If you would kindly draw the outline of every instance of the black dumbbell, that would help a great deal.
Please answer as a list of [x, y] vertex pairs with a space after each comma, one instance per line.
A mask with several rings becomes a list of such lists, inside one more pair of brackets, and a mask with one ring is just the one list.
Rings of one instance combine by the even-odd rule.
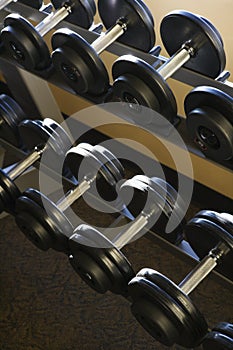
[[[202, 218], [193, 218], [187, 225], [185, 229], [186, 236], [190, 239], [194, 235], [199, 241], [199, 246], [204, 245], [209, 232], [214, 238], [211, 246], [216, 245], [185, 278], [178, 286], [165, 276], [155, 270], [149, 269], [142, 269], [129, 283], [129, 293], [133, 301], [131, 308], [132, 312], [138, 321], [153, 337], [164, 345], [171, 346], [175, 343], [188, 348], [192, 348], [200, 344], [208, 330], [207, 324], [203, 316], [195, 305], [188, 296], [215, 267], [218, 263], [223, 263], [227, 271], [232, 268], [233, 241], [232, 230], [228, 230], [226, 224], [223, 229], [222, 221], [208, 221]], [[224, 218], [228, 225], [232, 222], [233, 216], [229, 218]]]
[[61, 29], [55, 32], [52, 37], [52, 47], [53, 49], [52, 58], [54, 65], [74, 91], [82, 94], [87, 93], [91, 95], [100, 95], [107, 91], [109, 87], [109, 79], [107, 71], [99, 55], [109, 46], [117, 40], [123, 43], [137, 48], [144, 51], [148, 51], [153, 47], [155, 39], [153, 16], [142, 0], [98, 0], [98, 10], [103, 23], [108, 30], [106, 33], [98, 38], [91, 44], [75, 32], [65, 29]]
[[190, 136], [205, 155], [213, 160], [222, 161], [233, 159], [233, 97], [217, 88], [206, 86], [201, 86], [193, 89], [186, 97], [184, 103], [187, 128]]
[[221, 322], [216, 326], [207, 334], [202, 343], [202, 346], [203, 350], [211, 350], [209, 349], [218, 350], [232, 350], [233, 348], [233, 324], [225, 322]]
[[[231, 214], [223, 213], [219, 213], [214, 211], [208, 210], [203, 210], [198, 212], [192, 220], [190, 220], [185, 231], [186, 238], [198, 257], [202, 259], [206, 256], [213, 246], [218, 244], [219, 238], [219, 231], [214, 230], [214, 225], [217, 225], [227, 232], [233, 237], [233, 217]], [[233, 254], [231, 253], [226, 256], [219, 266], [216, 267], [216, 270], [227, 277], [233, 280], [233, 272], [232, 268]]]
[[4, 27], [1, 32], [1, 40], [7, 49], [10, 55], [26, 69], [38, 71], [44, 70], [50, 67], [51, 63], [51, 59], [49, 50], [43, 38], [45, 35], [64, 19], [70, 22], [85, 28], [89, 28], [93, 21], [93, 18], [96, 10], [94, 0], [83, 1], [79, 0], [55, 1], [51, 0], [52, 4], [57, 8], [60, 7], [54, 12], [49, 15], [35, 27], [27, 20], [18, 14], [9, 14], [4, 20]]
[[27, 118], [26, 117], [23, 111], [19, 105], [14, 99], [7, 95], [1, 93], [0, 98], [0, 138], [1, 138], [13, 145], [17, 147], [21, 147], [22, 145], [22, 141], [19, 134], [18, 127], [19, 123], [23, 120]]
[[46, 196], [38, 191], [33, 189], [28, 189], [20, 196], [16, 202], [16, 212], [15, 219], [17, 224], [21, 230], [33, 244], [42, 250], [47, 250], [51, 248], [61, 251], [67, 252], [67, 240], [73, 233], [74, 227], [64, 212], [91, 187], [95, 179], [96, 185], [99, 189], [100, 194], [104, 199], [113, 200], [117, 197], [116, 188], [117, 183], [123, 176], [123, 169], [121, 164], [110, 151], [100, 145], [94, 146], [84, 143], [82, 143], [68, 151], [67, 158], [65, 162], [71, 165], [71, 171], [77, 177], [78, 169], [85, 158], [85, 166], [81, 170], [80, 175], [83, 179], [78, 186], [68, 192], [66, 196], [55, 203]]
[[[120, 197], [124, 198], [130, 189], [134, 189], [134, 194], [132, 198], [133, 205], [129, 206], [131, 212], [135, 218], [124, 231], [119, 233], [112, 241], [105, 236], [99, 231], [87, 225], [82, 225], [78, 226], [69, 240], [70, 250], [70, 262], [74, 269], [87, 284], [96, 291], [100, 293], [104, 293], [109, 290], [114, 293], [127, 296], [128, 292], [128, 283], [135, 274], [129, 262], [121, 250], [125, 245], [140, 235], [144, 234], [144, 229], [153, 226], [154, 230], [162, 235], [166, 238], [165, 227], [174, 206], [175, 191], [169, 184], [162, 180], [157, 178], [149, 178], [145, 176], [135, 176], [134, 178], [125, 182], [119, 190]], [[182, 230], [180, 226], [180, 231], [175, 231], [170, 235], [166, 235], [174, 242], [176, 235], [176, 242], [180, 241]], [[159, 215], [163, 218], [157, 221]], [[163, 208], [161, 214], [159, 208]]]
[[15, 210], [15, 200], [22, 194], [16, 185], [15, 180], [20, 176], [31, 166], [42, 157], [45, 151], [50, 151], [54, 161], [51, 167], [54, 165], [61, 155], [66, 153], [71, 143], [69, 136], [65, 132], [58, 124], [50, 119], [47, 118], [43, 121], [37, 121], [27, 120], [20, 123], [18, 127], [21, 139], [27, 145], [27, 149], [33, 149], [33, 151], [26, 155], [25, 159], [17, 164], [7, 173], [4, 170], [0, 169], [0, 212], [5, 211], [13, 214]]
[[0, 3], [0, 11], [2, 10], [8, 5], [12, 3], [18, 2], [23, 4], [37, 9], [41, 8], [42, 4], [43, 4], [43, 0], [1, 0]]
[[[222, 40], [218, 31], [207, 19], [192, 13], [185, 11], [174, 11], [165, 16], [161, 23], [160, 30], [163, 43], [167, 51], [172, 57], [156, 70], [154, 67], [143, 60], [129, 55], [123, 56], [116, 60], [112, 67], [112, 74], [114, 81], [113, 86], [114, 94], [122, 100], [129, 103], [134, 112], [138, 110], [138, 105], [143, 105], [159, 113], [167, 119], [172, 122], [177, 115], [177, 106], [175, 98], [172, 91], [166, 81], [169, 78], [183, 66], [204, 75], [215, 78], [221, 73], [225, 66], [226, 61], [224, 49]], [[149, 118], [142, 118], [141, 123], [150, 123], [155, 114], [153, 113]]]

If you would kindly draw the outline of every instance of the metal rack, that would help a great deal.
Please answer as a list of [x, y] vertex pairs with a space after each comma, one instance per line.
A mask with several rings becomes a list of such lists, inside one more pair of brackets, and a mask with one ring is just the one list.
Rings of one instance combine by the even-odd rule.
[[[56, 72], [44, 73], [39, 75], [34, 72], [28, 72], [23, 69], [18, 67], [3, 53], [0, 58], [0, 67], [7, 84], [13, 95], [26, 111], [27, 114], [32, 116], [41, 115], [42, 117], [49, 116], [59, 122], [63, 122], [63, 117], [51, 92], [47, 82], [49, 82], [70, 93], [74, 94], [71, 88], [64, 83], [56, 74]], [[189, 85], [193, 87], [201, 85], [209, 85], [220, 89], [233, 97], [233, 84], [228, 82], [224, 83], [214, 80], [183, 68], [181, 68], [173, 77], [174, 79]], [[145, 53], [119, 43], [114, 43], [106, 50], [118, 56], [128, 53], [139, 57], [150, 63], [163, 63], [167, 59], [161, 56], [156, 57], [148, 53]], [[11, 3], [1, 14], [2, 19], [10, 12], [17, 12], [25, 17], [37, 22], [41, 21], [47, 16], [47, 12], [42, 12], [18, 3]], [[196, 261], [186, 242], [182, 242], [181, 246], [177, 247], [169, 243], [162, 238], [156, 235], [156, 238], [163, 247], [170, 250], [179, 257], [189, 264], [193, 265]], [[98, 37], [97, 33], [89, 31], [64, 21], [55, 28], [66, 27], [77, 32], [90, 42], [94, 41]], [[178, 128], [187, 143], [190, 151], [202, 158], [204, 157], [191, 143], [185, 133], [184, 121], [181, 117], [181, 122]], [[233, 282], [218, 273], [214, 271], [210, 276], [233, 290]], [[1, 145], [6, 149], [15, 154], [21, 159], [23, 155], [23, 152], [13, 147], [3, 140], [0, 140]], [[97, 98], [83, 95], [82, 97], [96, 104], [105, 102], [106, 94]], [[219, 165], [233, 170], [233, 164], [224, 163]], [[212, 162], [210, 159], [205, 161]], [[152, 231], [151, 236], [155, 235]]]

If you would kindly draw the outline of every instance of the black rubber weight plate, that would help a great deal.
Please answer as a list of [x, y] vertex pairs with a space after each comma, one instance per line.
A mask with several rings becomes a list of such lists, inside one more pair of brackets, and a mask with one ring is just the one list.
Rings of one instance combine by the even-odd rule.
[[[127, 98], [130, 96], [132, 102], [149, 108], [155, 111], [168, 120], [172, 122], [177, 115], [177, 107], [175, 98], [168, 84], [164, 80], [156, 71], [156, 70], [143, 60], [126, 54], [115, 61], [112, 68], [112, 74], [114, 81], [113, 88], [116, 95], [120, 97], [121, 100], [128, 102]], [[149, 111], [142, 113], [140, 124], [150, 124], [156, 116], [156, 113], [150, 114]]]
[[108, 30], [111, 27], [121, 18], [126, 19], [127, 25], [127, 30], [118, 40], [118, 41], [130, 46], [140, 49], [140, 50], [148, 52], [154, 45], [155, 40], [154, 25], [153, 21], [151, 21], [151, 14], [148, 15], [149, 10], [139, 2], [136, 0], [98, 0], [98, 10], [103, 23]]
[[[96, 9], [95, 4], [93, 0], [88, 1], [86, 0], [74, 0], [70, 1], [72, 9], [72, 13], [68, 15], [68, 16], [65, 20], [75, 25], [88, 29], [91, 25], [93, 21], [93, 17], [96, 11]], [[55, 8], [56, 9], [57, 9], [61, 8], [65, 1], [63, 0], [51, 0], [51, 2]]]
[[23, 111], [19, 105], [17, 104], [15, 100], [8, 96], [4, 94], [0, 95], [0, 137], [12, 144], [16, 146], [16, 147], [21, 146], [21, 141], [20, 136], [18, 130], [18, 125], [24, 118], [25, 120], [25, 115]]
[[199, 16], [186, 11], [174, 11], [165, 16], [161, 22], [160, 31], [162, 40], [165, 47], [170, 56], [176, 53], [186, 42], [197, 51], [197, 54], [188, 61], [185, 65], [185, 67], [210, 77], [215, 78], [221, 73], [224, 68], [226, 63], [226, 59], [222, 43], [219, 38], [219, 34], [208, 23]]
[[186, 97], [184, 103], [186, 115], [187, 115], [193, 110], [197, 108], [205, 107], [209, 107], [220, 112], [225, 117], [233, 124], [233, 97], [216, 88], [207, 86], [195, 87]]
[[184, 346], [193, 346], [193, 344], [198, 344], [208, 330], [208, 326], [203, 316], [196, 307], [193, 303], [190, 298], [183, 293], [181, 289], [165, 276], [158, 272], [151, 269], [143, 269], [136, 275], [138, 276], [147, 278], [158, 286], [167, 293], [181, 306], [184, 311], [185, 315], [186, 325], [187, 328], [183, 335], [182, 339]]
[[232, 263], [233, 259], [233, 239], [232, 235], [221, 227], [212, 222], [208, 220], [194, 217], [187, 224], [185, 228], [185, 235], [188, 241], [193, 249], [200, 259], [204, 258], [210, 251], [212, 249], [216, 247], [218, 243], [223, 242], [231, 249], [226, 256], [222, 257], [221, 263], [215, 268], [231, 279], [233, 279]]
[[30, 22], [25, 19], [17, 14], [9, 14], [4, 20], [4, 27], [2, 31], [2, 39], [10, 55], [25, 68], [31, 70], [38, 70], [47, 68], [50, 64], [50, 53], [48, 48], [46, 44], [43, 39], [35, 29]]
[[162, 289], [151, 281], [143, 277], [137, 276], [129, 282], [129, 293], [133, 301], [131, 308], [132, 312], [140, 324], [146, 329], [149, 334], [163, 344], [169, 346], [171, 346], [179, 341], [183, 332], [187, 327], [185, 319], [185, 314], [181, 306]]
[[100, 95], [107, 91], [109, 84], [109, 80], [108, 73], [100, 57], [87, 41], [79, 35], [67, 29], [61, 29], [56, 31], [52, 37], [52, 45], [53, 49], [52, 58], [54, 65], [59, 73], [61, 74], [69, 86], [71, 86], [74, 91], [80, 94], [87, 93], [91, 95]]

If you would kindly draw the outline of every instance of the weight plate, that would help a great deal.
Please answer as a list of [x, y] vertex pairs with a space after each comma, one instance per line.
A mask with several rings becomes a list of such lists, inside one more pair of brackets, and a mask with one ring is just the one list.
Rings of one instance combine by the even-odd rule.
[[[167, 223], [171, 215], [173, 208], [169, 204], [164, 196], [153, 188], [147, 183], [143, 181], [139, 176], [135, 176], [135, 177], [129, 180], [125, 181], [119, 190], [119, 194], [128, 209], [134, 217], [136, 217], [141, 214], [142, 210], [148, 217], [148, 221], [147, 228], [153, 231], [167, 240], [175, 244], [179, 244], [183, 238], [182, 231], [183, 227], [184, 226], [180, 225], [170, 232], [166, 230]], [[180, 219], [176, 217], [176, 222], [180, 222]]]
[[53, 47], [52, 59], [55, 67], [65, 80], [72, 88], [76, 92], [82, 94], [87, 93], [91, 95], [100, 95], [106, 92], [109, 87], [109, 80], [108, 73], [100, 57], [87, 41], [78, 34], [68, 29], [60, 29], [55, 32], [52, 37], [52, 49]]
[[154, 283], [163, 290], [173, 299], [181, 306], [185, 313], [186, 327], [187, 327], [183, 334], [180, 337], [179, 345], [190, 348], [198, 345], [208, 331], [208, 326], [203, 316], [195, 305], [188, 296], [184, 294], [182, 290], [174, 283], [165, 276], [158, 272], [154, 270], [150, 269], [143, 269], [136, 275], [139, 277], [143, 277], [149, 280]]
[[55, 143], [55, 146], [53, 146], [56, 150], [58, 154], [63, 155], [68, 151], [72, 144], [71, 140], [69, 136], [66, 132], [63, 127], [62, 127], [56, 122], [52, 119], [48, 118], [44, 118], [42, 122], [42, 126], [48, 129], [49, 134], [53, 136], [51, 139], [51, 144]]
[[[115, 200], [116, 196], [115, 185], [116, 187], [116, 181], [112, 174], [106, 166], [107, 165], [103, 164], [101, 159], [98, 159], [92, 151], [94, 146], [90, 149], [90, 145], [88, 145], [88, 150], [86, 149], [87, 143], [82, 143], [77, 146], [71, 149], [67, 152], [66, 157], [65, 163], [70, 169], [73, 175], [78, 179], [83, 179], [85, 178], [90, 180], [93, 176], [97, 176], [94, 180], [98, 191], [103, 199], [107, 201], [111, 201]], [[84, 160], [84, 162], [81, 168], [81, 164]]]
[[116, 158], [114, 154], [111, 151], [104, 147], [100, 145], [95, 145], [93, 151], [95, 152], [96, 150], [98, 155], [99, 153], [103, 158], [103, 163], [105, 158], [106, 159], [105, 163], [114, 177], [115, 177], [116, 181], [121, 181], [124, 176], [125, 175], [123, 166], [122, 165], [118, 158]]
[[56, 132], [51, 134], [47, 127], [43, 127], [43, 122], [35, 120], [25, 120], [19, 124], [19, 132], [24, 144], [28, 150], [32, 150], [36, 146], [41, 144], [45, 144], [46, 146], [47, 142], [50, 149], [51, 148], [56, 156], [58, 157], [66, 153], [67, 149], [61, 148], [60, 147], [60, 139], [56, 137]]
[[216, 325], [213, 329], [213, 331], [214, 331], [224, 334], [224, 335], [229, 337], [232, 338], [232, 342], [233, 340], [233, 324], [225, 322], [220, 322], [220, 323]]
[[119, 97], [123, 101], [132, 104], [132, 112], [136, 117], [138, 113], [138, 124], [148, 124], [154, 121], [156, 117], [156, 113], [152, 113], [148, 110], [146, 113], [139, 108], [140, 105], [147, 107], [165, 117], [168, 121], [173, 122], [175, 117], [177, 116], [177, 107], [175, 98], [173, 93], [169, 86], [154, 68], [141, 59], [130, 55], [126, 55], [117, 59], [112, 66], [112, 75], [114, 80], [113, 87], [114, 94]]
[[[134, 177], [134, 178], [145, 183], [151, 190], [156, 192], [160, 198], [165, 198], [163, 210], [159, 218], [156, 222], [152, 229], [153, 230], [163, 236], [170, 241], [178, 245], [183, 239], [183, 229], [185, 222], [184, 215], [186, 211], [184, 202], [180, 197], [174, 188], [168, 183], [162, 179], [155, 177], [150, 178], [146, 176], [142, 175], [138, 175]], [[171, 232], [167, 232], [167, 224], [169, 219], [173, 214], [173, 228]], [[178, 199], [178, 202], [175, 200]]]
[[207, 210], [203, 210], [194, 215], [197, 218], [202, 218], [210, 221], [222, 227], [224, 230], [229, 231], [229, 232], [233, 237], [233, 215], [224, 213], [219, 213], [215, 211]]
[[11, 144], [17, 147], [21, 147], [22, 143], [18, 130], [18, 125], [24, 118], [25, 120], [25, 115], [23, 111], [16, 101], [9, 96], [5, 95], [6, 94], [1, 94], [0, 97], [0, 137], [2, 138]]
[[203, 341], [202, 346], [203, 350], [208, 350], [212, 349], [217, 350], [232, 350], [233, 348], [233, 339], [225, 335], [215, 331], [213, 331], [209, 333], [208, 334]]
[[43, 4], [43, 0], [19, 0], [19, 2], [31, 7], [38, 9], [40, 9]]
[[[43, 250], [47, 250], [50, 248], [57, 250], [57, 251], [68, 252], [68, 237], [72, 235], [73, 231], [73, 228], [70, 222], [54, 203], [50, 201], [47, 197], [38, 191], [33, 189], [27, 189], [17, 201], [16, 208], [17, 215], [16, 216], [16, 221], [23, 232], [37, 247]], [[28, 220], [30, 216], [32, 221]]]
[[202, 86], [194, 89], [187, 95], [184, 102], [185, 112], [187, 117], [186, 121], [188, 130], [191, 137], [208, 157], [218, 160], [227, 160], [233, 158], [233, 98], [220, 90], [212, 87]]
[[[130, 279], [135, 275], [130, 264], [123, 254], [114, 246], [110, 240], [97, 230], [87, 225], [81, 225], [75, 230], [74, 234], [69, 241], [70, 245], [71, 255], [73, 256], [72, 260], [74, 263], [74, 257], [78, 256], [75, 265], [78, 273], [80, 273], [80, 264], [82, 265], [81, 270], [81, 277], [93, 288], [100, 293], [104, 293], [108, 290], [112, 291], [113, 293], [125, 295], [127, 294], [127, 286]], [[88, 257], [88, 260], [91, 259], [91, 270], [89, 265], [83, 266], [83, 262], [80, 257], [80, 250], [83, 255]], [[102, 274], [103, 270], [106, 276], [102, 281], [106, 280], [107, 284], [101, 282], [102, 278], [99, 279], [99, 273], [98, 275], [99, 268]], [[94, 261], [96, 265], [92, 265]], [[97, 274], [94, 272], [97, 271]]]
[[21, 16], [17, 14], [9, 14], [4, 20], [4, 27], [1, 33], [1, 39], [6, 47], [8, 52], [12, 58], [25, 68], [29, 70], [41, 70], [45, 69], [49, 67], [51, 63], [49, 50], [45, 42], [32, 24]]
[[50, 0], [53, 5], [55, 9], [60, 9], [66, 3], [66, 7], [71, 6], [71, 13], [67, 16], [65, 20], [75, 25], [88, 29], [91, 25], [96, 11], [96, 7], [94, 1], [95, 0], [70, 0], [66, 1], [62, 0]]
[[181, 306], [162, 289], [151, 281], [143, 277], [136, 276], [129, 283], [129, 294], [133, 301], [130, 309], [138, 321], [151, 336], [161, 343], [167, 346], [171, 346], [179, 340], [185, 329], [188, 331], [186, 323], [186, 316]]
[[154, 24], [152, 20], [152, 16], [148, 8], [144, 5], [142, 5], [142, 1], [132, 0], [98, 0], [98, 11], [104, 26], [108, 29], [115, 25], [118, 20], [122, 19], [126, 20], [127, 28], [126, 32], [118, 39], [118, 41], [129, 46], [135, 47], [140, 50], [148, 52], [154, 46], [155, 40]]
[[[40, 220], [42, 208], [33, 201], [26, 196], [23, 195], [17, 199], [16, 204], [16, 210], [15, 221], [17, 225], [21, 231], [26, 237], [34, 245], [41, 250], [46, 251], [50, 248], [53, 242], [52, 237], [52, 233], [48, 231], [47, 227], [48, 226], [44, 227], [44, 223], [41, 224]], [[39, 214], [39, 219], [37, 218]]]
[[187, 224], [184, 229], [185, 236], [193, 249], [200, 259], [204, 258], [209, 253], [211, 249], [215, 248], [221, 241], [228, 246], [229, 250], [228, 254], [222, 257], [219, 265], [215, 269], [231, 279], [233, 279], [232, 263], [233, 255], [233, 239], [231, 234], [220, 226], [209, 220], [194, 217]]
[[173, 11], [164, 17], [160, 26], [160, 32], [163, 43], [169, 55], [171, 56], [177, 52], [185, 44], [193, 48], [196, 54], [183, 66], [187, 68], [209, 77], [216, 78], [223, 70], [226, 63], [226, 59], [224, 49], [218, 33], [208, 20], [204, 19], [199, 16], [187, 11]]
[[14, 213], [15, 209], [15, 202], [18, 197], [19, 197], [21, 193], [18, 188], [6, 173], [1, 169], [0, 170], [0, 213], [4, 211], [8, 212], [12, 214]]

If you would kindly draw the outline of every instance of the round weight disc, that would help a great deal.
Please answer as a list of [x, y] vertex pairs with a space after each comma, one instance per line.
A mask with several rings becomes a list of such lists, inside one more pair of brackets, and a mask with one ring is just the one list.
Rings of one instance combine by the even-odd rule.
[[221, 262], [215, 269], [219, 271], [233, 280], [232, 262], [233, 256], [233, 236], [226, 230], [225, 230], [220, 226], [209, 220], [194, 217], [187, 224], [184, 229], [185, 236], [193, 249], [200, 259], [204, 258], [210, 251], [210, 250], [214, 248], [221, 242], [225, 243], [230, 250], [227, 255], [222, 257]]
[[[141, 59], [130, 55], [126, 55], [117, 59], [112, 66], [112, 75], [114, 80], [113, 87], [114, 94], [118, 96], [122, 101], [134, 104], [136, 107], [141, 105], [149, 108], [155, 111], [168, 120], [172, 122], [177, 115], [177, 107], [175, 98], [173, 93], [169, 86], [153, 67]], [[141, 118], [138, 122], [141, 124], [150, 124], [156, 116], [155, 112], [151, 114], [149, 112], [141, 111]], [[137, 108], [132, 107], [135, 115], [137, 115]]]
[[133, 301], [131, 308], [132, 312], [138, 321], [147, 331], [150, 335], [161, 343], [167, 346], [171, 346], [175, 343], [180, 340], [181, 334], [184, 334], [184, 330], [189, 331], [186, 322], [186, 315], [181, 306], [162, 289], [158, 286], [146, 278], [137, 276], [129, 282], [129, 294]]
[[0, 212], [5, 211], [10, 213], [14, 213], [15, 207], [15, 203], [16, 199], [20, 196], [21, 193], [18, 188], [14, 183], [3, 170], [0, 169]]
[[22, 142], [18, 131], [18, 125], [22, 120], [26, 118], [24, 113], [20, 106], [18, 105], [16, 101], [9, 96], [5, 95], [6, 94], [1, 94], [0, 97], [0, 137], [2, 138], [11, 144], [17, 147], [21, 147], [22, 146]]
[[17, 225], [21, 231], [26, 237], [30, 241], [38, 248], [41, 250], [46, 251], [51, 247], [52, 243], [52, 236], [51, 231], [48, 235], [48, 230], [42, 225], [38, 219], [38, 214], [41, 215], [42, 208], [33, 201], [26, 196], [22, 195], [17, 199], [16, 204], [16, 211], [15, 220]]
[[[115, 200], [117, 195], [115, 189], [116, 181], [112, 174], [102, 161], [98, 158], [95, 155], [92, 151], [93, 147], [87, 151], [86, 147], [87, 143], [82, 143], [68, 151], [66, 155], [65, 163], [70, 169], [72, 173], [75, 177], [79, 179], [88, 178], [91, 176], [96, 176], [95, 183], [96, 181], [96, 186], [99, 191], [100, 195], [104, 200], [111, 201]], [[81, 165], [82, 162], [84, 162], [82, 166]]]
[[207, 210], [203, 210], [194, 215], [197, 218], [202, 218], [210, 221], [222, 227], [224, 230], [229, 231], [229, 232], [233, 237], [233, 216], [230, 214], [226, 214], [229, 216], [224, 216], [225, 213], [219, 213], [215, 211]]
[[118, 182], [119, 181], [123, 178], [125, 174], [124, 169], [120, 161], [115, 156], [111, 151], [104, 147], [100, 145], [95, 145], [93, 150], [94, 152], [97, 151], [103, 158], [103, 163], [105, 158], [106, 159], [105, 163], [109, 170], [115, 178]]
[[51, 143], [50, 147], [54, 149], [57, 154], [63, 156], [66, 152], [71, 146], [71, 140], [69, 136], [66, 132], [58, 123], [53, 120], [49, 118], [46, 118], [41, 121], [38, 121], [42, 127], [48, 130], [49, 135], [51, 135], [49, 141]]
[[50, 0], [53, 5], [55, 9], [59, 9], [65, 4], [63, 3], [67, 3], [67, 8], [70, 4], [71, 8], [71, 12], [67, 17], [65, 20], [75, 25], [88, 29], [91, 25], [93, 21], [93, 18], [96, 12], [96, 8], [94, 0], [73, 0], [69, 1], [59, 0]]
[[[142, 209], [145, 214], [149, 215], [148, 223], [147, 227], [154, 231], [156, 233], [174, 244], [179, 244], [183, 237], [182, 233], [183, 227], [182, 223], [176, 227], [170, 233], [166, 229], [167, 223], [172, 213], [173, 209], [170, 205], [165, 196], [145, 182], [137, 176], [129, 180], [125, 181], [119, 190], [119, 194], [128, 209], [135, 218], [142, 213]], [[152, 216], [151, 213], [155, 208], [156, 210]], [[180, 222], [180, 220], [177, 216], [176, 222]]]
[[152, 16], [148, 8], [143, 4], [142, 6], [142, 1], [132, 0], [98, 0], [98, 11], [104, 26], [108, 29], [115, 25], [118, 20], [122, 18], [126, 20], [127, 28], [126, 32], [118, 39], [118, 41], [129, 46], [135, 47], [140, 50], [148, 52], [154, 45], [155, 41], [154, 24], [152, 20], [151, 21]]
[[215, 88], [205, 86], [201, 87], [198, 87], [194, 89], [186, 96], [184, 104], [185, 108], [187, 127], [191, 138], [196, 142], [203, 152], [203, 153], [212, 158], [218, 160], [227, 160], [233, 158], [233, 98], [225, 93]]
[[45, 196], [37, 190], [27, 189], [17, 201], [16, 208], [17, 215], [16, 216], [16, 221], [23, 232], [37, 247], [43, 250], [47, 250], [50, 248], [57, 250], [57, 251], [68, 252], [68, 238], [73, 232], [73, 228], [70, 222], [54, 203], [53, 203]]
[[232, 338], [232, 342], [233, 340], [233, 324], [225, 322], [220, 322], [220, 323], [216, 325], [213, 329], [213, 331], [215, 331], [223, 334], [231, 338]]
[[213, 25], [211, 26], [206, 20], [195, 14], [185, 11], [173, 11], [164, 17], [161, 23], [160, 32], [163, 43], [169, 55], [171, 56], [177, 52], [181, 48], [183, 44], [187, 44], [194, 49], [196, 54], [183, 66], [199, 73], [210, 77], [215, 78], [223, 71], [226, 63], [226, 59], [224, 49], [218, 33], [214, 29]]
[[[154, 177], [150, 178], [146, 176], [142, 175], [138, 175], [133, 178], [145, 183], [149, 187], [162, 198], [166, 198], [164, 205], [163, 210], [159, 218], [152, 229], [157, 232], [164, 235], [168, 240], [178, 245], [183, 239], [183, 227], [185, 223], [185, 219], [183, 217], [186, 211], [184, 202], [179, 196], [175, 189], [168, 183], [164, 180], [160, 178]], [[171, 232], [167, 232], [166, 229], [168, 221], [172, 214], [174, 227]], [[175, 201], [178, 199], [178, 202]]]
[[36, 146], [41, 144], [45, 144], [48, 142], [49, 147], [53, 150], [57, 157], [58, 157], [62, 154], [66, 153], [67, 149], [61, 148], [60, 149], [60, 144], [61, 140], [58, 138], [56, 138], [56, 133], [52, 133], [52, 135], [48, 130], [48, 128], [43, 126], [40, 121], [32, 120], [25, 120], [19, 124], [19, 132], [24, 144], [28, 150], [32, 150]]
[[[101, 293], [105, 293], [108, 289], [114, 293], [126, 295], [128, 290], [127, 286], [130, 279], [135, 276], [135, 274], [130, 264], [123, 254], [114, 246], [110, 240], [95, 229], [88, 225], [80, 225], [75, 231], [74, 235], [69, 240], [72, 259], [72, 263], [77, 255], [77, 260], [74, 265], [79, 273], [81, 272], [81, 276], [92, 288]], [[89, 265], [84, 266], [79, 255], [81, 250], [82, 255], [88, 257], [88, 260], [91, 259], [91, 270]], [[103, 271], [105, 275], [105, 278], [101, 277]], [[107, 281], [107, 285], [106, 282], [102, 283], [101, 281]], [[99, 269], [101, 273], [99, 276]]]
[[164, 291], [181, 306], [185, 313], [186, 317], [185, 316], [186, 324], [186, 329], [180, 338], [179, 345], [186, 347], [193, 347], [200, 343], [200, 342], [207, 332], [208, 330], [208, 326], [203, 316], [198, 309], [187, 295], [185, 295], [179, 287], [165, 276], [158, 272], [154, 270], [146, 268], [148, 269], [143, 269], [136, 275], [139, 277], [144, 277], [154, 283], [160, 288]]
[[38, 9], [40, 9], [43, 3], [43, 0], [19, 0], [19, 2], [31, 7]]
[[45, 42], [32, 24], [21, 16], [17, 14], [9, 14], [4, 20], [4, 27], [1, 33], [1, 37], [10, 55], [25, 68], [29, 70], [41, 70], [45, 69], [49, 67], [51, 63], [49, 50]]
[[86, 40], [76, 33], [75, 33], [68, 29], [61, 29], [56, 31], [52, 37], [52, 45], [53, 49], [52, 58], [55, 67], [72, 89], [76, 92], [82, 94], [87, 93], [91, 95], [100, 95], [107, 91], [109, 87], [109, 80], [108, 73], [102, 61], [96, 52]]
[[208, 350], [212, 349], [217, 350], [232, 350], [233, 348], [233, 338], [229, 337], [224, 334], [220, 333], [216, 331], [211, 331], [213, 332], [208, 333], [203, 342], [202, 345], [203, 350]]

